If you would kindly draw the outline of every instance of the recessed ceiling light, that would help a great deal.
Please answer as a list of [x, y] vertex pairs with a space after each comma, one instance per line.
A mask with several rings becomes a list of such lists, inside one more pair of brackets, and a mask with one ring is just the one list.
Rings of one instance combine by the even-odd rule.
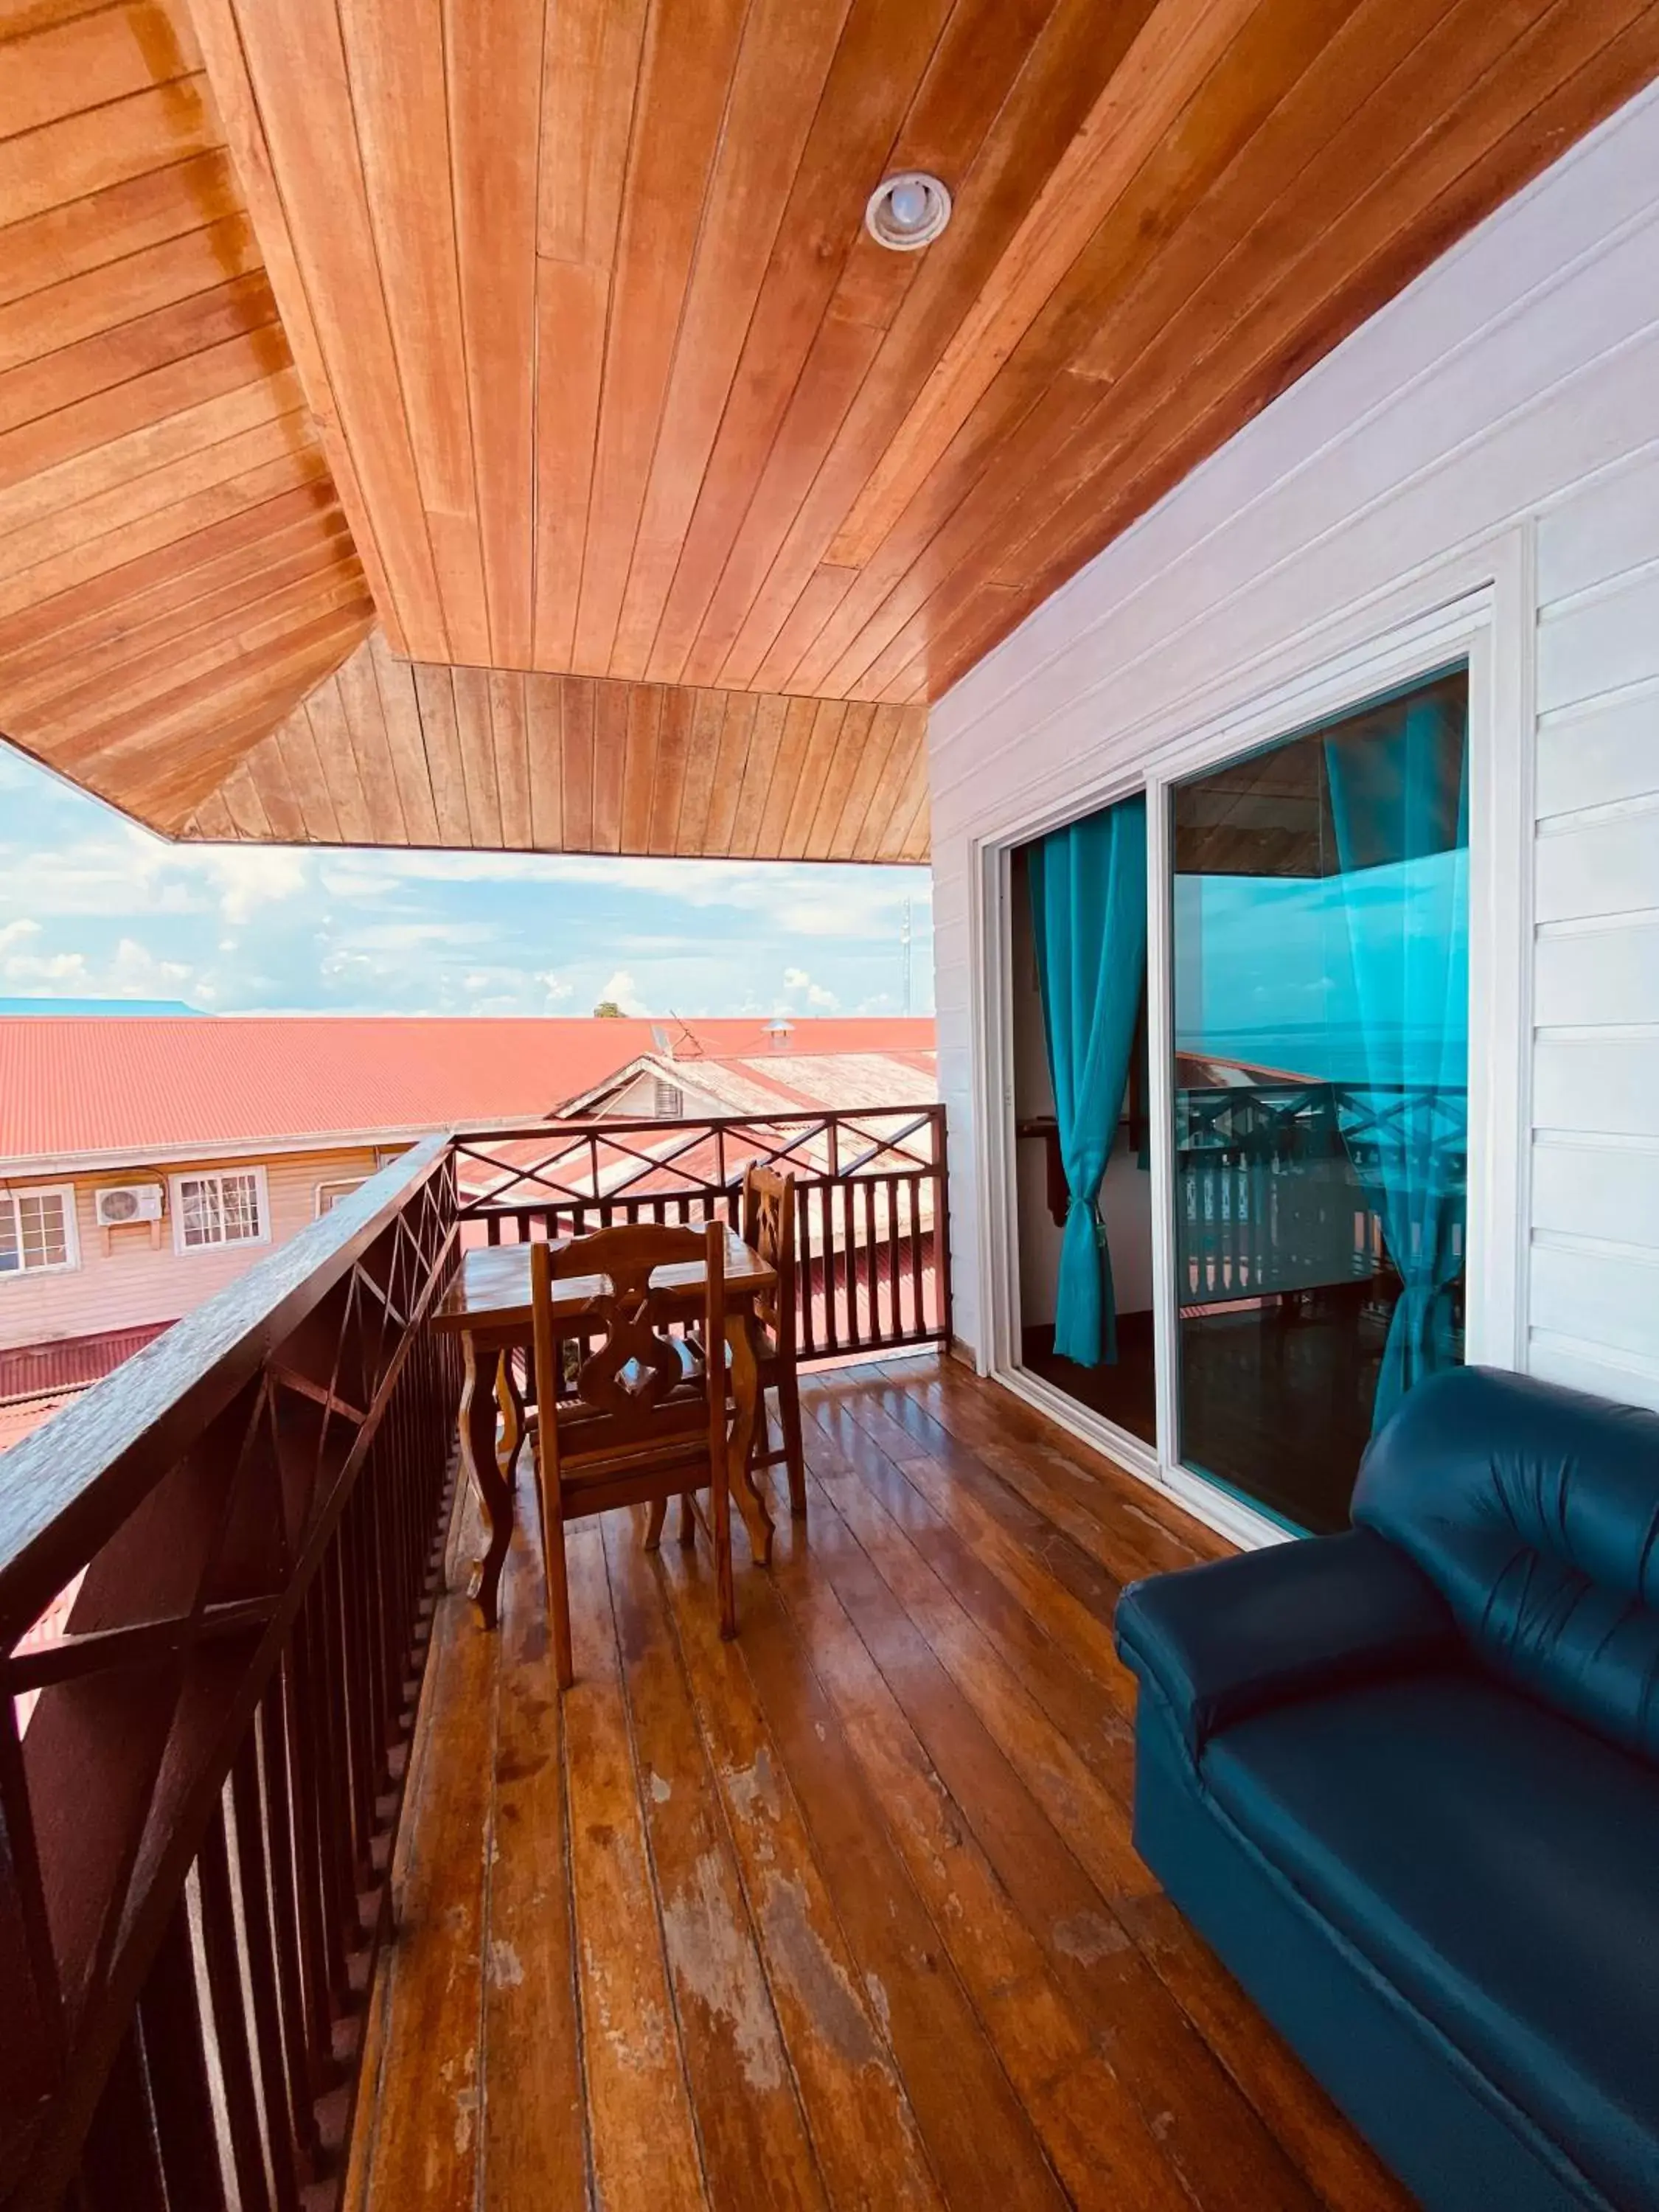
[[915, 251], [929, 244], [939, 235], [950, 220], [952, 206], [951, 192], [941, 180], [926, 173], [905, 172], [885, 178], [871, 196], [866, 208], [866, 228], [878, 244], [895, 251]]

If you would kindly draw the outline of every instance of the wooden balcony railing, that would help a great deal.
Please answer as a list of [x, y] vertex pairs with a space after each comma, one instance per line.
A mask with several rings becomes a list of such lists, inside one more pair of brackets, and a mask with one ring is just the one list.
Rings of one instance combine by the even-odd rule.
[[[387, 1872], [446, 1503], [460, 1378], [454, 1345], [422, 1325], [456, 1259], [454, 1170], [447, 1142], [437, 1137], [387, 1170], [7, 1455], [0, 1478], [0, 2203], [99, 2212], [261, 2212], [328, 2200], [349, 2129], [363, 2006], [387, 1913]], [[53, 1608], [62, 1623], [46, 1641], [27, 1632]]]
[[321, 2212], [337, 2200], [356, 2096], [367, 1994], [389, 1916], [388, 1875], [452, 1484], [460, 1383], [458, 1340], [424, 1326], [466, 1243], [626, 1219], [730, 1218], [750, 1159], [792, 1166], [799, 1176], [800, 1352], [809, 1358], [931, 1343], [950, 1329], [943, 1109], [799, 1114], [780, 1120], [562, 1124], [434, 1138], [404, 1156], [27, 1438], [0, 1462], [0, 2206], [37, 2212]]
[[495, 1243], [528, 1238], [534, 1223], [550, 1233], [571, 1233], [640, 1219], [685, 1224], [720, 1216], [736, 1223], [743, 1174], [750, 1163], [771, 1164], [796, 1176], [797, 1342], [803, 1360], [948, 1341], [950, 1301], [945, 1108], [927, 1103], [907, 1108], [693, 1120], [584, 1120], [458, 1133], [455, 1141], [463, 1232]]

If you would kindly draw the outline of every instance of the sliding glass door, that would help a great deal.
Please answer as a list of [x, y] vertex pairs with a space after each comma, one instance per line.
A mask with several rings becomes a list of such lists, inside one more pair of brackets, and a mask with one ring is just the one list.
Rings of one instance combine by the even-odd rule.
[[1352, 1486], [1367, 1439], [1416, 1381], [1462, 1359], [1468, 1139], [1468, 680], [1460, 669], [1174, 785], [1170, 793], [1174, 1257], [1178, 1456], [1299, 1530], [1346, 1527]]

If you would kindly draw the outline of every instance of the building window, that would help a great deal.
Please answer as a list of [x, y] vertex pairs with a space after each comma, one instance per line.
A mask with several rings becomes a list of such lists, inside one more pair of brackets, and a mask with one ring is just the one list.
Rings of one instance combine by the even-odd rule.
[[73, 1185], [0, 1191], [0, 1276], [76, 1267], [78, 1264]]
[[316, 1216], [319, 1218], [330, 1212], [348, 1195], [361, 1188], [365, 1177], [322, 1182], [316, 1188]]
[[268, 1208], [264, 1170], [254, 1169], [204, 1175], [178, 1176], [172, 1178], [176, 1249], [183, 1251], [269, 1241]]

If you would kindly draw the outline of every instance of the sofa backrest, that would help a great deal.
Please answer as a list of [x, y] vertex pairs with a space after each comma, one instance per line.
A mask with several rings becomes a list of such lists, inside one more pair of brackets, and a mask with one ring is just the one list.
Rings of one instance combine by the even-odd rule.
[[1353, 1497], [1352, 1518], [1402, 1548], [1443, 1595], [1476, 1657], [1486, 1668], [1649, 1761], [1659, 1765], [1659, 1416], [1495, 1370], [1468, 1368], [1435, 1377], [1414, 1388], [1368, 1450]]

